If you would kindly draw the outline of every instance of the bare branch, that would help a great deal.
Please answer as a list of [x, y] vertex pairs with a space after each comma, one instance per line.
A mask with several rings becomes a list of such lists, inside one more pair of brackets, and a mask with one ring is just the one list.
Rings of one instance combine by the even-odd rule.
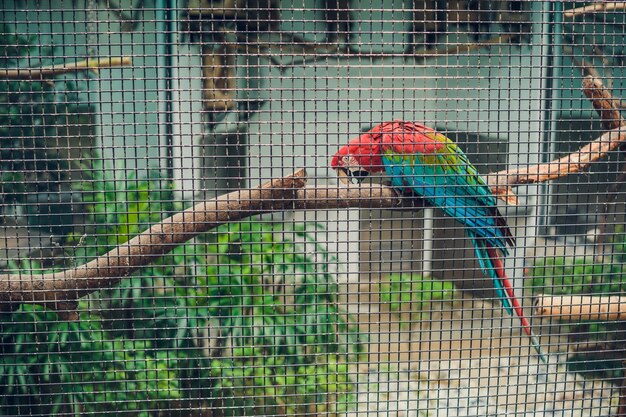
[[132, 239], [82, 266], [59, 272], [39, 275], [29, 274], [0, 275], [0, 301], [7, 310], [21, 303], [33, 303], [45, 305], [69, 319], [77, 319], [76, 307], [78, 298], [103, 288], [109, 288], [138, 269], [199, 234], [225, 223], [234, 222], [250, 216], [264, 213], [297, 209], [301, 210], [358, 207], [363, 208], [398, 208], [420, 207], [421, 200], [413, 198], [401, 198], [392, 188], [378, 185], [338, 188], [323, 188], [305, 189], [306, 175], [303, 169], [283, 178], [273, 180], [258, 188], [236, 191], [199, 204], [160, 222]]
[[[583, 85], [585, 93], [591, 100], [592, 104], [599, 114], [602, 120], [603, 126], [608, 129], [618, 129], [626, 126], [626, 122], [622, 117], [620, 111], [619, 100], [614, 99], [608, 90], [603, 87], [601, 79], [595, 76], [588, 76], [583, 81]], [[624, 180], [626, 177], [626, 163], [620, 168], [621, 174], [617, 177], [607, 191], [607, 198], [604, 205], [603, 213], [598, 222], [598, 237], [595, 248], [597, 254], [602, 254], [604, 250], [606, 238], [606, 229], [610, 205], [617, 200], [619, 190], [623, 185]], [[619, 147], [623, 150], [623, 144]]]
[[579, 59], [576, 54], [572, 47], [568, 46], [563, 46], [562, 49], [565, 54], [569, 55], [575, 65], [579, 67], [583, 73], [584, 76], [591, 76], [599, 78], [601, 76], [599, 72], [592, 63], [582, 59]]
[[616, 321], [626, 319], [626, 297], [616, 296], [580, 296], [574, 295], [560, 296], [540, 295], [535, 298], [535, 315], [543, 317], [550, 317], [565, 321], [587, 321], [591, 320], [602, 321]]
[[457, 55], [477, 51], [484, 48], [488, 48], [494, 46], [507, 44], [516, 38], [516, 35], [506, 34], [507, 35], [496, 36], [480, 42], [458, 44], [443, 48], [436, 48], [432, 50], [417, 51], [407, 57], [415, 56], [413, 57], [424, 59], [432, 57], [450, 55]]
[[594, 107], [599, 114], [605, 128], [611, 130], [616, 129], [621, 126], [626, 126], [626, 122], [619, 111], [619, 103], [612, 96], [608, 89], [605, 88], [600, 78], [592, 76], [588, 76], [583, 79], [583, 90], [585, 94], [591, 101]]
[[488, 48], [493, 46], [507, 44], [513, 40], [515, 36], [507, 34], [508, 35], [497, 36], [481, 42], [455, 44], [441, 48], [421, 50], [410, 53], [376, 52], [365, 52], [355, 51], [341, 46], [324, 44], [311, 44], [316, 48], [309, 51], [303, 51], [300, 57], [284, 65], [284, 67], [291, 67], [324, 60], [331, 58], [335, 59], [364, 58], [373, 60], [400, 57], [407, 59], [413, 58], [419, 60], [423, 60], [440, 56], [455, 55], [477, 51], [484, 48]]
[[510, 188], [517, 185], [537, 183], [553, 180], [575, 173], [584, 172], [593, 163], [607, 156], [609, 152], [617, 150], [626, 140], [626, 128], [621, 127], [626, 124], [619, 111], [616, 101], [604, 86], [598, 77], [588, 76], [583, 79], [583, 90], [600, 116], [604, 126], [610, 130], [575, 152], [550, 162], [517, 169], [502, 171], [488, 176], [488, 181], [494, 193], [500, 198], [504, 197], [507, 202], [514, 202], [514, 195]]
[[605, 133], [598, 138], [578, 150], [578, 151], [553, 161], [547, 163], [534, 165], [528, 167], [517, 169], [501, 171], [490, 175], [489, 182], [493, 188], [499, 189], [505, 187], [544, 182], [557, 179], [573, 173], [579, 173], [585, 171], [594, 162], [607, 156], [609, 152], [613, 151], [626, 141], [626, 129], [618, 128]]
[[584, 15], [589, 14], [603, 12], [616, 12], [626, 10], [626, 2], [596, 2], [596, 3], [589, 5], [568, 10], [564, 11], [564, 17], [569, 18], [573, 18]]
[[90, 71], [98, 73], [99, 69], [132, 65], [132, 59], [129, 57], [110, 57], [106, 58], [96, 58], [79, 61], [72, 63], [66, 63], [37, 68], [0, 69], [0, 79], [42, 80], [46, 80], [58, 75], [81, 71]]

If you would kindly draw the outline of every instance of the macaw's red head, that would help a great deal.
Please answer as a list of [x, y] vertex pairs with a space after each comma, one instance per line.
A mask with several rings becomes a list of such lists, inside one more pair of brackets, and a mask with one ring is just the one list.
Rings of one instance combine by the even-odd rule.
[[337, 171], [340, 180], [344, 183], [359, 183], [370, 174], [382, 171], [384, 170], [381, 153], [381, 132], [374, 129], [352, 140], [346, 145], [341, 148], [333, 157], [331, 161], [331, 168]]
[[395, 120], [390, 122], [386, 122], [374, 127], [369, 131], [352, 140], [335, 154], [331, 161], [331, 167], [337, 171], [343, 183], [358, 183], [369, 174], [383, 171], [382, 153], [383, 149], [392, 149], [400, 153], [431, 153], [444, 146], [448, 139], [427, 126], [418, 123]]

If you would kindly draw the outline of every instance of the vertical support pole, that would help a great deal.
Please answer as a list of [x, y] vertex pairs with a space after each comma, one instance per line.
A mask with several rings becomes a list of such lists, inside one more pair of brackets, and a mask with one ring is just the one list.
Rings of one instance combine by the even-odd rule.
[[157, 47], [162, 46], [164, 52], [158, 56], [158, 77], [159, 91], [158, 96], [159, 120], [159, 135], [161, 139], [160, 147], [162, 151], [160, 158], [160, 164], [166, 171], [167, 178], [174, 179], [173, 164], [173, 102], [172, 98], [173, 62], [173, 44], [172, 39], [174, 35], [170, 23], [174, 11], [170, 9], [170, 0], [156, 0], [156, 5]]
[[[547, 47], [544, 49], [545, 57], [545, 74], [542, 89], [544, 96], [542, 110], [544, 114], [542, 119], [544, 126], [542, 133], [542, 164], [552, 160], [556, 150], [557, 126], [560, 115], [560, 105], [561, 95], [559, 83], [560, 83], [562, 59], [562, 10], [563, 6], [561, 2], [546, 2], [552, 8], [542, 16], [546, 21], [545, 43], [541, 44]], [[551, 183], [542, 183], [539, 188], [538, 212], [539, 232], [543, 235], [548, 234], [550, 211], [554, 200], [552, 196], [553, 190]]]
[[[517, 155], [517, 159], [509, 160], [509, 165], [533, 164], [549, 161], [553, 150], [554, 136], [550, 133], [555, 131], [556, 124], [555, 112], [558, 108], [559, 95], [555, 95], [554, 86], [559, 74], [554, 66], [558, 64], [554, 59], [560, 55], [560, 49], [555, 48], [554, 44], [560, 47], [560, 37], [554, 36], [561, 31], [559, 22], [562, 17], [557, 11], [563, 6], [554, 2], [532, 2], [533, 23], [531, 51], [529, 55], [531, 60], [538, 60], [539, 62], [529, 62], [530, 70], [529, 89], [536, 83], [541, 87], [531, 91], [529, 98], [528, 136], [523, 138], [520, 134], [515, 143], [511, 143], [510, 154]], [[523, 235], [509, 257], [514, 263], [513, 284], [521, 294], [524, 287], [524, 272], [528, 248], [536, 246], [536, 237], [545, 234], [551, 199], [549, 195], [551, 190], [547, 184], [525, 186], [527, 214], [521, 226], [524, 231]], [[524, 186], [517, 189], [523, 190]]]

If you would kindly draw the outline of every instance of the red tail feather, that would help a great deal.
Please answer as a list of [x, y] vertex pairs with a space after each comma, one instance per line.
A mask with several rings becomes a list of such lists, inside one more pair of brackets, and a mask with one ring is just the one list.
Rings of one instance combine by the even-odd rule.
[[506, 276], [503, 264], [497, 252], [497, 250], [492, 247], [487, 247], [487, 252], [492, 262], [494, 269], [502, 284], [508, 296], [514, 311], [519, 318], [526, 334], [531, 338], [531, 342], [543, 362], [547, 364], [547, 360], [542, 352], [541, 347], [536, 336], [535, 336], [519, 302], [514, 293], [513, 286]]

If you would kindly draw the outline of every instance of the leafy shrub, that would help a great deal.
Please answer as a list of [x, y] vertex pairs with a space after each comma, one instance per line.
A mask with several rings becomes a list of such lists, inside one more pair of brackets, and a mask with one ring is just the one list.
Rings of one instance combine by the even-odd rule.
[[337, 305], [337, 286], [329, 268], [331, 262], [324, 248], [315, 242], [315, 236], [303, 227], [287, 231], [282, 224], [247, 222], [223, 226], [207, 236], [207, 251], [214, 260], [208, 263], [207, 281], [197, 288], [206, 290], [205, 298], [210, 316], [218, 318], [224, 336], [230, 339], [230, 354], [214, 359], [211, 364], [212, 375], [218, 379], [217, 388], [235, 397], [256, 401], [246, 406], [250, 414], [287, 414], [332, 411], [336, 402], [343, 403], [348, 399], [353, 388], [348, 365], [362, 349], [356, 326], [350, 324], [348, 317]]
[[[454, 299], [455, 295], [455, 288], [452, 282], [444, 281], [431, 277], [425, 277], [419, 274], [390, 274], [380, 283], [378, 291], [379, 292], [381, 301], [388, 304], [391, 311], [398, 314], [407, 313], [418, 313], [420, 318], [424, 318], [424, 315], [428, 314], [426, 310], [431, 302], [440, 301], [449, 301]], [[403, 326], [407, 326], [411, 323], [402, 323]]]
[[[0, 414], [49, 414], [50, 410], [77, 415], [111, 413], [143, 416], [156, 415], [158, 410], [178, 407], [182, 400], [197, 407], [209, 407], [223, 415], [297, 414], [338, 410], [350, 397], [353, 386], [349, 371], [350, 362], [356, 360], [362, 348], [357, 329], [337, 304], [337, 289], [328, 254], [306, 227], [291, 229], [284, 225], [251, 221], [226, 225], [172, 251], [111, 289], [103, 290], [81, 301], [81, 321], [70, 323], [59, 321], [55, 314], [27, 304], [0, 317], [0, 396], [11, 396], [11, 402], [0, 406]], [[182, 209], [182, 204], [174, 202], [172, 186], [155, 172], [145, 179], [114, 180], [96, 177], [82, 185], [81, 192], [89, 210], [82, 229], [77, 227], [68, 239], [68, 261], [52, 266], [56, 269], [80, 265], [110, 250], [171, 213]], [[12, 264], [13, 272], [45, 270], [40, 263], [26, 259]], [[96, 165], [94, 173], [105, 172]]]
[[58, 321], [56, 314], [44, 311], [39, 306], [23, 305], [18, 311], [0, 316], [0, 395], [3, 399], [0, 409], [1, 415], [80, 415], [94, 412], [121, 415], [149, 416], [148, 411], [166, 407], [167, 402], [182, 396], [176, 371], [177, 359], [168, 352], [147, 353], [150, 345], [120, 338], [112, 339], [102, 328], [102, 322], [97, 316], [81, 313], [80, 320], [73, 322]]

